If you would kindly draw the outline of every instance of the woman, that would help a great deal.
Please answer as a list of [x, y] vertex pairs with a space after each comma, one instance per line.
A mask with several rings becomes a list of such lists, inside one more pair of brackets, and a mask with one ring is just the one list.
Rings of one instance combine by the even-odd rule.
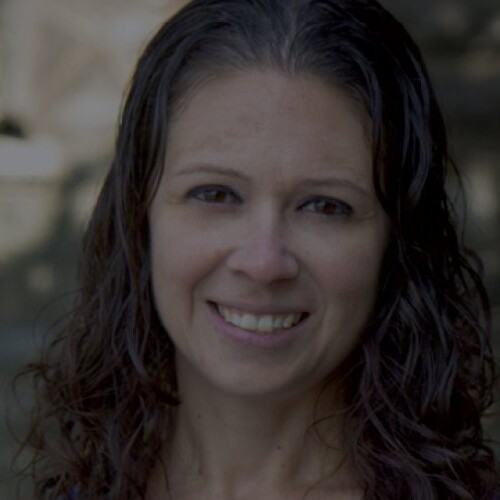
[[443, 185], [450, 169], [443, 121], [419, 51], [401, 25], [373, 0], [194, 0], [158, 31], [139, 61], [123, 111], [115, 157], [87, 229], [81, 270], [82, 289], [70, 321], [34, 370], [40, 397], [30, 437], [37, 452], [34, 469], [38, 497], [185, 499], [197, 498], [322, 499], [490, 499], [498, 485], [495, 459], [482, 434], [480, 417], [491, 404], [494, 366], [489, 342], [488, 301], [474, 262], [457, 237], [454, 214]]

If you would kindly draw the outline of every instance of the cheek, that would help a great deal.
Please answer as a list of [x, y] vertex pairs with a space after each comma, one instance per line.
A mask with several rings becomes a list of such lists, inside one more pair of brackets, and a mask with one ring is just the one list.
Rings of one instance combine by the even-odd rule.
[[214, 238], [208, 236], [202, 231], [198, 231], [186, 224], [179, 224], [176, 220], [164, 219], [151, 225], [151, 249], [153, 290], [158, 307], [162, 309], [176, 307], [181, 303], [180, 298], [195, 291], [196, 286], [215, 267], [221, 253]]
[[350, 244], [335, 248], [327, 262], [326, 257], [322, 269], [317, 268], [316, 272], [321, 280], [320, 286], [324, 295], [324, 314], [321, 347], [329, 346], [317, 355], [324, 358], [324, 366], [329, 369], [340, 364], [356, 346], [369, 321], [374, 307], [377, 294], [383, 248], [372, 242], [372, 245]]
[[351, 305], [358, 310], [365, 304], [370, 309], [377, 291], [385, 238], [374, 234], [372, 237], [353, 238], [347, 241], [345, 240], [333, 242], [328, 250], [316, 259], [318, 265], [316, 273], [321, 279], [329, 297], [351, 301]]

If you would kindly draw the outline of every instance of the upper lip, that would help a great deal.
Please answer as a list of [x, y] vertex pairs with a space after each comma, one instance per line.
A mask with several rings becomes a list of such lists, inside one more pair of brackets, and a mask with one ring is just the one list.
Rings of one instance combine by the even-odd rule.
[[233, 301], [229, 302], [214, 300], [209, 302], [209, 304], [222, 306], [226, 308], [240, 310], [238, 311], [246, 312], [257, 315], [285, 315], [295, 313], [304, 313], [308, 312], [302, 307], [286, 306], [267, 304], [255, 304], [240, 302], [235, 302]]

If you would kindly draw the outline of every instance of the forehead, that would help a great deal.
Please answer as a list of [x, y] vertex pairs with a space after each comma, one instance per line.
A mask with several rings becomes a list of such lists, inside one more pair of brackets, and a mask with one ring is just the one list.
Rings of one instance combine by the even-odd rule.
[[190, 93], [171, 121], [167, 149], [167, 166], [181, 160], [198, 161], [209, 155], [213, 161], [228, 161], [243, 166], [260, 162], [274, 168], [288, 164], [301, 165], [305, 168], [315, 165], [327, 168], [333, 165], [350, 169], [355, 177], [365, 177], [371, 170], [370, 121], [361, 104], [340, 87], [329, 84], [314, 76], [288, 76], [270, 70], [266, 71], [244, 71], [209, 80], [197, 86]]
[[219, 71], [212, 74], [202, 74], [186, 80], [185, 90], [178, 93], [178, 103], [174, 103], [171, 123], [175, 123], [195, 107], [208, 112], [233, 110], [239, 112], [245, 104], [257, 105], [260, 112], [265, 106], [270, 113], [279, 110], [286, 112], [300, 111], [305, 106], [313, 113], [322, 110], [327, 103], [330, 108], [335, 100], [338, 108], [346, 108], [362, 122], [366, 128], [370, 128], [370, 120], [361, 101], [340, 82], [336, 83], [328, 82], [324, 79], [311, 74], [288, 75], [272, 69], [246, 69], [248, 70]]

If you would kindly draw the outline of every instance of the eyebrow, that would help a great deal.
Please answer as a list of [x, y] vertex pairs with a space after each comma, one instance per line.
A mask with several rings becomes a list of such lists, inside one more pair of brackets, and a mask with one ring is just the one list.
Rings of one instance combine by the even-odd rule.
[[[300, 180], [299, 182], [301, 186], [312, 188], [323, 187], [335, 187], [339, 186], [354, 190], [360, 194], [367, 197], [371, 196], [369, 191], [351, 180], [334, 176], [325, 176], [327, 177], [315, 178], [305, 178]], [[174, 176], [181, 176], [207, 173], [221, 175], [241, 180], [246, 182], [250, 182], [251, 178], [243, 173], [227, 167], [209, 164], [200, 164], [184, 168]]]
[[301, 185], [311, 188], [322, 187], [336, 187], [340, 186], [349, 189], [353, 190], [364, 196], [371, 196], [369, 191], [351, 180], [337, 177], [325, 177], [320, 179], [306, 178], [301, 181]]
[[222, 175], [235, 178], [246, 181], [246, 182], [250, 182], [251, 178], [244, 174], [233, 169], [221, 166], [214, 165], [208, 164], [199, 164], [194, 166], [181, 169], [175, 176], [182, 176], [195, 174], [202, 173], [208, 173]]

